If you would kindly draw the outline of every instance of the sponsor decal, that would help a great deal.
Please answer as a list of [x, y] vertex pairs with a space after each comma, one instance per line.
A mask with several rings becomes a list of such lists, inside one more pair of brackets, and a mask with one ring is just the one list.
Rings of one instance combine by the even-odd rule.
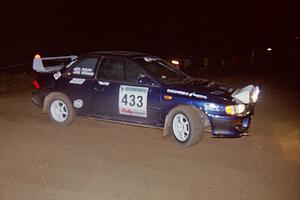
[[93, 76], [94, 74], [93, 69], [89, 68], [81, 68], [81, 74], [84, 75]]
[[169, 89], [167, 89], [167, 92], [172, 94], [176, 94], [184, 96], [193, 97], [201, 99], [207, 99], [207, 96], [200, 94], [198, 94], [194, 92], [191, 93], [184, 91]]
[[80, 85], [84, 83], [86, 79], [78, 78], [72, 78], [69, 83], [74, 84], [80, 84]]
[[119, 104], [118, 102], [119, 108], [119, 113], [124, 115], [128, 115], [142, 117], [147, 117], [147, 102], [148, 92], [149, 88], [143, 87], [139, 87], [131, 86], [121, 85], [119, 89]]
[[110, 82], [102, 81], [98, 81], [98, 83], [99, 85], [108, 86], [110, 85]]
[[53, 75], [55, 79], [56, 80], [60, 78], [62, 74], [61, 73], [59, 70], [58, 72], [53, 74]]
[[84, 68], [76, 67], [73, 69], [73, 74], [79, 74], [83, 75], [92, 76], [94, 75], [93, 69], [88, 68]]
[[73, 74], [80, 74], [81, 72], [81, 68], [80, 67], [76, 67], [74, 68], [73, 69]]

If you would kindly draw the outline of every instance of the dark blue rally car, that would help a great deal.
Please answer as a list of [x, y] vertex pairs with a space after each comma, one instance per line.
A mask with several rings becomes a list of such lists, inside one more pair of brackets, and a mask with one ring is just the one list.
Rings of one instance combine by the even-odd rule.
[[40, 73], [34, 82], [35, 88], [32, 101], [43, 108], [43, 112], [48, 114], [50, 118], [55, 124], [62, 125], [69, 124], [78, 116], [85, 116], [129, 124], [133, 124], [154, 127], [164, 128], [163, 135], [171, 134], [177, 142], [185, 146], [190, 146], [196, 144], [201, 140], [203, 133], [208, 130], [215, 136], [237, 137], [247, 133], [254, 111], [254, 105], [258, 98], [259, 90], [257, 86], [249, 85], [240, 89], [234, 89], [212, 81], [191, 77], [178, 70], [161, 58], [147, 54], [142, 53], [118, 51], [111, 51], [107, 52], [98, 52], [86, 54], [79, 57], [75, 56], [49, 57], [42, 58], [38, 55], [34, 58], [33, 69]]

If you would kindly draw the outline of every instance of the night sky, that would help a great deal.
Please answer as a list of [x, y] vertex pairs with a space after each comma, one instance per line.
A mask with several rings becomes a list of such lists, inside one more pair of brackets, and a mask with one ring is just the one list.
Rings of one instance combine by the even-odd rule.
[[197, 55], [200, 51], [209, 52], [213, 55], [227, 56], [236, 54], [244, 49], [248, 52], [252, 49], [263, 49], [269, 47], [281, 47], [299, 45], [300, 36], [298, 7], [290, 3], [278, 3], [274, 1], [269, 3], [236, 1], [217, 2], [193, 4], [187, 2], [163, 4], [159, 2], [146, 1], [139, 4], [126, 2], [121, 3], [116, 2], [108, 4], [100, 1], [96, 4], [80, 1], [80, 4], [76, 1], [67, 3], [51, 1], [47, 4], [43, 1], [32, 3], [23, 2], [21, 3], [10, 1], [10, 3], [1, 3], [1, 29], [0, 46], [2, 61], [0, 66], [25, 61], [32, 58], [35, 53], [39, 53], [44, 56], [51, 56], [71, 54], [78, 54], [92, 51], [111, 50], [124, 50], [148, 52], [156, 55], [189, 54]]

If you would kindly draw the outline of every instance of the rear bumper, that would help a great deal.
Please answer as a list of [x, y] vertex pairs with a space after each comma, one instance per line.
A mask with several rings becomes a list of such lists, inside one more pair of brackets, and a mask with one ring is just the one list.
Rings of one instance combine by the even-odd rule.
[[252, 115], [253, 117], [253, 112], [251, 112], [251, 113], [245, 116], [223, 116], [213, 115], [209, 116], [209, 117], [211, 124], [212, 131], [212, 135], [218, 137], [238, 137], [243, 135], [247, 133], [249, 129], [251, 123]]

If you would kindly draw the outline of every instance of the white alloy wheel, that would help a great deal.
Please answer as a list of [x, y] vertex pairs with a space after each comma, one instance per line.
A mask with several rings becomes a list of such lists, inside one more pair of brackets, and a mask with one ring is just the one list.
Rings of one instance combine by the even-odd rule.
[[181, 141], [179, 142], [184, 142], [189, 138], [190, 132], [190, 125], [188, 120], [186, 116], [180, 113], [174, 116], [172, 124], [174, 134], [177, 140]]
[[52, 118], [56, 121], [61, 123], [62, 122], [66, 121], [68, 117], [68, 110], [67, 106], [63, 101], [59, 100], [55, 100], [51, 103], [50, 107], [50, 111]]

